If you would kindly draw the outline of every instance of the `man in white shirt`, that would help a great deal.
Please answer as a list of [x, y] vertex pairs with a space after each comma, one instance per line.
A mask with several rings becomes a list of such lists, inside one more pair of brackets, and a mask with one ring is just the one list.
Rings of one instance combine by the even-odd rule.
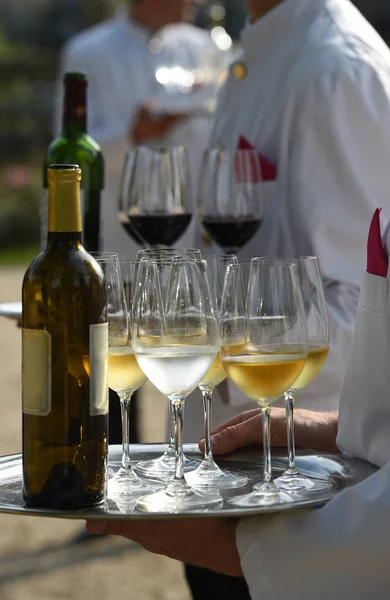
[[[199, 114], [187, 117], [177, 113], [156, 115], [150, 108], [150, 104], [161, 91], [156, 79], [156, 72], [167, 51], [173, 53], [179, 64], [190, 64], [195, 68], [200, 65], [206, 52], [215, 53], [219, 51], [209, 33], [184, 21], [195, 2], [190, 0], [127, 0], [126, 5], [112, 18], [74, 36], [64, 47], [60, 63], [60, 73], [67, 71], [85, 71], [88, 75], [88, 132], [101, 146], [105, 160], [105, 187], [102, 214], [103, 250], [114, 251], [129, 257], [135, 256], [139, 248], [123, 229], [118, 218], [118, 195], [121, 172], [125, 154], [137, 145], [183, 146], [188, 150], [192, 180], [196, 182], [203, 149], [206, 147], [212, 126], [212, 114]], [[177, 244], [181, 247], [192, 247], [195, 216], [189, 227]], [[60, 123], [62, 89], [58, 98], [56, 114], [57, 129]], [[212, 98], [216, 93], [216, 86], [206, 89]]]
[[[287, 256], [314, 255], [318, 257], [323, 277], [329, 316], [331, 347], [327, 361], [317, 378], [297, 396], [298, 406], [318, 410], [333, 410], [337, 408], [351, 342], [359, 293], [367, 224], [377, 206], [382, 206], [385, 218], [390, 216], [390, 172], [388, 165], [390, 150], [390, 53], [387, 46], [349, 0], [249, 0], [252, 22], [241, 36], [242, 55], [231, 65], [229, 77], [219, 95], [214, 126], [209, 146], [236, 150], [241, 136], [277, 168], [276, 180], [263, 183], [267, 204], [264, 220], [258, 232], [238, 254], [240, 262], [248, 262], [253, 256]], [[229, 383], [229, 402], [216, 390], [213, 401], [213, 423], [220, 423], [251, 406], [246, 397]], [[185, 441], [192, 441], [202, 435], [202, 419], [194, 403], [188, 402], [186, 412]]]

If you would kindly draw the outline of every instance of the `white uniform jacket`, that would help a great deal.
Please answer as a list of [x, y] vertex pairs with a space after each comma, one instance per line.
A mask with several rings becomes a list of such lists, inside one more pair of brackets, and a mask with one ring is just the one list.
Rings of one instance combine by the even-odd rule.
[[[388, 279], [365, 274], [350, 359], [341, 397], [339, 430], [337, 442], [345, 454], [374, 462], [380, 469], [363, 482], [343, 492], [321, 509], [242, 520], [238, 524], [236, 538], [242, 566], [253, 600], [308, 600], [315, 596], [317, 600], [342, 599], [366, 600], [372, 596], [381, 600], [389, 598], [390, 576], [389, 572], [390, 538], [387, 525], [390, 515], [390, 411], [388, 397], [389, 332]], [[386, 180], [384, 157], [388, 154], [387, 141], [380, 131], [389, 124], [389, 60], [386, 50], [347, 0], [290, 0], [280, 10], [292, 18], [295, 8], [301, 19], [316, 7], [315, 31], [332, 30], [348, 42], [352, 73], [345, 66], [340, 76], [347, 88], [351, 87], [347, 106], [338, 101], [336, 118], [339, 128], [339, 141], [333, 150], [344, 153], [347, 139], [353, 163], [340, 156], [345, 169], [338, 175], [348, 177], [350, 168], [354, 170], [355, 194], [350, 197], [350, 213], [344, 222], [345, 236], [350, 236], [349, 224], [354, 224], [364, 243], [371, 216], [357, 220], [352, 201], [362, 210], [363, 196], [366, 204], [376, 196], [380, 203], [383, 197]], [[335, 273], [340, 277], [344, 268], [351, 284], [364, 272], [365, 252], [356, 246], [356, 256], [350, 255], [351, 268], [341, 252], [339, 261], [334, 260]], [[333, 270], [332, 253], [330, 248], [324, 257], [325, 272], [329, 277]], [[337, 224], [329, 219], [328, 230], [336, 248], [337, 239], [330, 234]], [[335, 98], [341, 83], [336, 80], [330, 91]], [[321, 123], [325, 106], [321, 103], [316, 117]], [[302, 41], [307, 35], [307, 27], [300, 31], [298, 26], [297, 33]], [[267, 16], [263, 22], [276, 17], [279, 10]], [[324, 223], [314, 227], [320, 234]], [[327, 126], [337, 133], [330, 119]], [[328, 45], [338, 44], [332, 36]], [[325, 183], [321, 172], [317, 180]], [[355, 77], [360, 85], [354, 87]]]
[[[125, 256], [134, 256], [139, 248], [121, 227], [118, 218], [118, 195], [120, 179], [125, 153], [132, 148], [130, 133], [138, 110], [141, 105], [155, 98], [158, 86], [155, 77], [159, 56], [149, 50], [150, 32], [130, 19], [126, 13], [119, 13], [115, 17], [76, 35], [64, 46], [61, 59], [60, 74], [66, 71], [79, 70], [85, 71], [88, 76], [88, 132], [101, 146], [104, 154], [106, 181], [102, 216], [103, 250], [116, 251]], [[212, 116], [195, 116], [176, 125], [164, 139], [156, 141], [159, 145], [174, 146], [185, 146], [188, 150], [192, 180], [196, 183], [202, 153], [207, 144], [212, 126]], [[186, 64], [196, 65], [206, 48], [217, 48], [207, 32], [189, 24], [183, 23], [165, 27], [158, 35], [168, 46], [179, 48], [175, 55]], [[194, 247], [195, 216], [191, 224], [177, 244], [182, 247]], [[62, 86], [59, 86], [56, 115], [57, 134], [61, 126], [61, 108]], [[216, 94], [216, 87], [211, 93]]]
[[[348, 0], [286, 0], [244, 31], [241, 39], [242, 55], [238, 60], [245, 68], [232, 70], [220, 93], [214, 127], [209, 146], [237, 149], [239, 137], [243, 136], [277, 168], [277, 180], [263, 183], [267, 201], [265, 218], [258, 232], [239, 254], [240, 262], [248, 262], [254, 256], [284, 256], [317, 255], [323, 275], [331, 328], [331, 350], [326, 364], [315, 381], [297, 396], [298, 406], [323, 410], [337, 408], [352, 337], [364, 261], [367, 226], [376, 207], [382, 206], [384, 218], [390, 215], [390, 51], [381, 38]], [[230, 406], [223, 405], [216, 392], [214, 424], [253, 405], [229, 383]], [[188, 402], [187, 415], [193, 410]]]

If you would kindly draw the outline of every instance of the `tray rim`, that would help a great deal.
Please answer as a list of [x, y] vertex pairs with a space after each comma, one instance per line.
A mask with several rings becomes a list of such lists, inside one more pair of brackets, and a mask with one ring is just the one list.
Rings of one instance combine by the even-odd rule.
[[[224, 508], [205, 510], [194, 510], [183, 513], [144, 513], [140, 511], [127, 513], [117, 512], [106, 512], [107, 508], [106, 501], [98, 506], [77, 510], [65, 510], [31, 507], [27, 507], [22, 504], [15, 506], [4, 504], [1, 499], [1, 480], [0, 484], [0, 514], [8, 514], [16, 516], [29, 516], [75, 520], [99, 520], [97, 519], [124, 521], [141, 520], [153, 521], [185, 519], [214, 518], [233, 518], [252, 517], [268, 514], [272, 514], [308, 508], [318, 508], [324, 505], [344, 489], [358, 483], [377, 471], [377, 467], [361, 459], [349, 458], [342, 455], [305, 450], [306, 451], [297, 451], [297, 459], [308, 457], [317, 457], [327, 459], [350, 472], [351, 483], [346, 485], [341, 489], [325, 493], [319, 498], [311, 498], [293, 503], [288, 503], [244, 509], [234, 509]], [[217, 457], [218, 461], [227, 463], [233, 459], [244, 461], [245, 455], [259, 454], [259, 447], [243, 448], [231, 453]], [[159, 443], [150, 443], [148, 444], [133, 444], [131, 447], [159, 453], [168, 445]], [[22, 453], [0, 456], [0, 472], [3, 465], [20, 462], [22, 458]], [[187, 454], [202, 456], [196, 444], [184, 444], [184, 449]], [[273, 463], [277, 463], [278, 458], [286, 460], [285, 449], [275, 449]], [[110, 446], [109, 456], [121, 451], [121, 446]]]

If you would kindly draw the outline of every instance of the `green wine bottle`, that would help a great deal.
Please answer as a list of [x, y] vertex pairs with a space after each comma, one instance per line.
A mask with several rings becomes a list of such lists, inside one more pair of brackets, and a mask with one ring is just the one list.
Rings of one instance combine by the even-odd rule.
[[22, 388], [23, 432], [23, 498], [28, 505], [61, 508], [77, 508], [101, 503], [105, 498], [108, 443], [108, 386], [107, 381], [108, 331], [105, 280], [100, 266], [81, 244], [82, 223], [80, 205], [80, 188], [81, 172], [77, 165], [53, 165], [48, 169], [49, 199], [47, 247], [29, 266], [24, 277], [22, 293]]
[[101, 249], [101, 206], [104, 183], [104, 161], [100, 147], [87, 133], [87, 76], [83, 73], [71, 72], [64, 75], [63, 121], [62, 134], [49, 145], [44, 162], [43, 183], [43, 191], [41, 203], [41, 250], [46, 246], [47, 229], [48, 195], [47, 169], [50, 164], [78, 164], [82, 171], [81, 192], [81, 208], [83, 224], [83, 245], [89, 251], [97, 251]]

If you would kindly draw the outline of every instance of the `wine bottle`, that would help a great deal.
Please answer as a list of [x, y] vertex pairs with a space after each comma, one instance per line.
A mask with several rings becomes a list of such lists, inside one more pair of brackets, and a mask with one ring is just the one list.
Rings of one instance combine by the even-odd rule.
[[48, 169], [49, 201], [47, 247], [31, 263], [24, 276], [22, 294], [22, 398], [23, 420], [23, 497], [27, 505], [60, 508], [76, 508], [97, 504], [104, 500], [106, 487], [108, 436], [108, 392], [107, 373], [108, 351], [108, 329], [104, 275], [99, 265], [81, 244], [82, 225], [80, 203], [80, 189], [81, 171], [77, 165], [53, 165]]
[[83, 245], [89, 251], [97, 251], [101, 249], [101, 209], [102, 193], [104, 185], [104, 161], [100, 147], [87, 133], [87, 76], [83, 73], [71, 72], [64, 75], [63, 121], [62, 134], [49, 145], [44, 162], [43, 179], [43, 192], [41, 202], [41, 250], [46, 246], [48, 202], [47, 168], [51, 164], [78, 164], [82, 170], [81, 193], [81, 208], [83, 224]]

